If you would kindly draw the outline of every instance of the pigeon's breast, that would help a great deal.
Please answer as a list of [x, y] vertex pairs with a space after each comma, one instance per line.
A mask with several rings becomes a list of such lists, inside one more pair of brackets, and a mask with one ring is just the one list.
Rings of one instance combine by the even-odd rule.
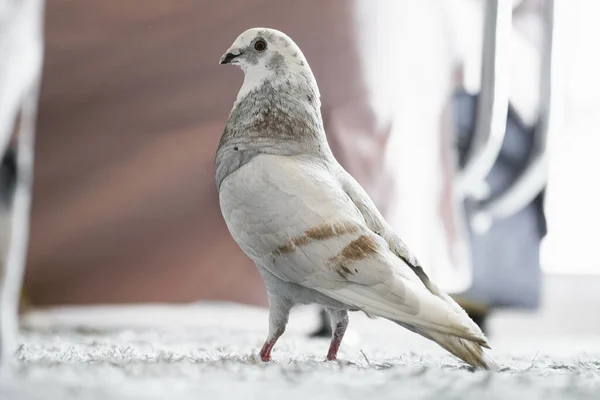
[[220, 188], [219, 197], [222, 214], [233, 237], [244, 252], [256, 262], [272, 256], [292, 238], [297, 237], [328, 220], [355, 220], [361, 218], [354, 206], [348, 207], [349, 199], [333, 176], [324, 168], [313, 162], [297, 157], [281, 156], [261, 154], [255, 157], [224, 180]]

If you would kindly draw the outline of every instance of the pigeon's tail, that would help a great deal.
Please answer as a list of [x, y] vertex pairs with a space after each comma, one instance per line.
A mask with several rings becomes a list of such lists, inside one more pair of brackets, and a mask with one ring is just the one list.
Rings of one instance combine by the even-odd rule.
[[498, 370], [498, 365], [480, 344], [457, 337], [435, 332], [428, 332], [427, 335], [420, 332], [423, 336], [427, 337], [460, 359], [474, 367], [481, 368], [488, 370]]
[[435, 342], [449, 352], [473, 367], [489, 370], [498, 370], [499, 366], [490, 355], [486, 353], [486, 349], [478, 343], [451, 335], [406, 325], [406, 324], [396, 322], [400, 325], [422, 336]]

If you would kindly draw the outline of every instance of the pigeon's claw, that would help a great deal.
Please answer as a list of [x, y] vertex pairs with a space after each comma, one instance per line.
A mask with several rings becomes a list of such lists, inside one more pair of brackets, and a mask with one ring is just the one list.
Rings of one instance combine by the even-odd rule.
[[262, 362], [268, 362], [272, 361], [271, 355], [268, 353], [263, 353], [263, 350], [261, 350], [260, 357]]

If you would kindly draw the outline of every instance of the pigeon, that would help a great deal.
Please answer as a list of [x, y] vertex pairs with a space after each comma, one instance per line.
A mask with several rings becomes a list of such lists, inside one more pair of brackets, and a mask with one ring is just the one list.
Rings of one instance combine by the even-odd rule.
[[327, 142], [320, 109], [320, 92], [310, 66], [299, 47], [284, 33], [270, 28], [253, 28], [241, 33], [220, 59], [219, 64], [230, 64], [243, 69], [244, 78], [216, 151], [215, 176], [221, 212], [232, 237], [247, 256], [253, 260], [265, 283], [269, 307], [269, 333], [259, 354], [262, 361], [270, 361], [273, 347], [285, 330], [291, 309], [297, 305], [318, 304], [327, 310], [331, 318], [333, 333], [326, 359], [335, 360], [349, 321], [348, 311], [360, 311], [373, 318], [385, 318], [436, 343], [474, 368], [497, 369], [497, 364], [485, 349], [490, 347], [481, 330], [458, 304], [431, 281], [417, 259], [384, 218], [363, 188], [336, 160]]

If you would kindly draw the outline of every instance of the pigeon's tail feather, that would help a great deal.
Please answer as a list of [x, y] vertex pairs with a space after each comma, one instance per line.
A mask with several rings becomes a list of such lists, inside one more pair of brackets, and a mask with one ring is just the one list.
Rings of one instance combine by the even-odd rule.
[[474, 367], [482, 368], [488, 370], [498, 370], [498, 365], [480, 344], [460, 338], [448, 335], [440, 334], [436, 332], [428, 334], [429, 338], [448, 351], [465, 362]]
[[500, 365], [489, 355], [481, 344], [469, 340], [454, 336], [429, 330], [419, 328], [396, 322], [400, 325], [424, 337], [433, 341], [452, 354], [473, 367], [489, 370], [498, 370]]

